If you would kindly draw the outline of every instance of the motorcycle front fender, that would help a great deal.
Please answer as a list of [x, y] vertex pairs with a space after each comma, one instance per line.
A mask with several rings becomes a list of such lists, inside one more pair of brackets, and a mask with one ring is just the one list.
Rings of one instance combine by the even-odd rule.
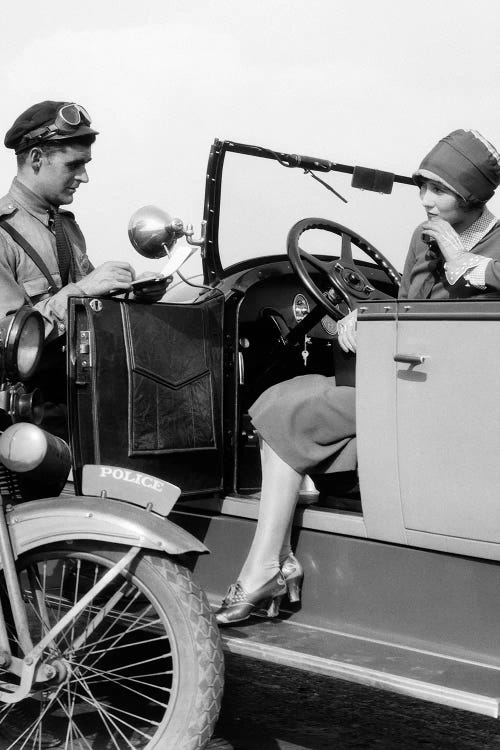
[[16, 556], [36, 547], [68, 540], [86, 539], [151, 549], [171, 555], [178, 555], [188, 552], [209, 552], [205, 545], [193, 536], [172, 522], [154, 513], [118, 500], [84, 496], [69, 497], [58, 497], [32, 501], [16, 505], [6, 513], [13, 549]]

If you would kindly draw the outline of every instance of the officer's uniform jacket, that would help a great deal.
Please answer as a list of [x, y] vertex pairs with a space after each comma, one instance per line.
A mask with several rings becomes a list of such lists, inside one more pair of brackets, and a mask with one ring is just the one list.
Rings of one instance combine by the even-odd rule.
[[0, 219], [8, 221], [36, 251], [48, 268], [58, 288], [56, 292], [49, 290], [49, 282], [40, 269], [0, 225], [0, 319], [27, 304], [34, 306], [44, 318], [46, 340], [50, 340], [64, 333], [66, 329], [67, 303], [70, 296], [83, 296], [83, 292], [77, 282], [92, 271], [93, 267], [87, 256], [84, 238], [71, 211], [60, 211], [66, 234], [72, 246], [74, 261], [74, 280], [62, 288], [58, 264], [55, 235], [49, 226], [49, 211], [54, 208], [22, 184], [15, 177], [7, 195], [0, 199]]

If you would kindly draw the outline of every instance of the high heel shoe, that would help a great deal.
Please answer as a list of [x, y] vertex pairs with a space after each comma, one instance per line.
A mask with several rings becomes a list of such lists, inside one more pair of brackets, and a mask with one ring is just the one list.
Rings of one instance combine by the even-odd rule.
[[268, 617], [277, 617], [281, 600], [287, 591], [285, 580], [280, 570], [272, 579], [258, 589], [252, 592], [246, 592], [238, 581], [230, 586], [227, 593], [215, 615], [217, 622], [221, 625], [231, 624], [248, 619], [252, 614], [265, 612]]
[[281, 566], [281, 570], [287, 589], [288, 597], [290, 602], [299, 602], [301, 598], [301, 591], [304, 575], [303, 567], [291, 551], [288, 556], [282, 564]]

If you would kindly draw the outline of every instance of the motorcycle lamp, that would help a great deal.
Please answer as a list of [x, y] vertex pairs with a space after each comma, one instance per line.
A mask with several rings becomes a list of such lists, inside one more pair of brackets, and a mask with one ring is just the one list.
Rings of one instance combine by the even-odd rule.
[[22, 421], [39, 423], [42, 417], [41, 398], [38, 389], [28, 394], [22, 382], [30, 379], [37, 369], [44, 346], [44, 326], [42, 316], [33, 308], [23, 307], [13, 314], [7, 316], [0, 321], [0, 415], [2, 424], [8, 417], [8, 423]]
[[35, 372], [42, 353], [44, 342], [44, 326], [42, 316], [35, 310], [24, 306], [14, 314], [6, 316], [0, 323], [0, 359], [2, 366], [2, 380], [8, 380], [12, 382], [20, 380], [24, 381], [29, 379]]
[[71, 459], [68, 445], [60, 438], [46, 432], [37, 426], [43, 418], [43, 405], [41, 393], [37, 388], [28, 393], [23, 381], [28, 381], [36, 372], [44, 346], [44, 326], [42, 317], [35, 309], [24, 307], [0, 321], [0, 489], [3, 497], [6, 493], [12, 502], [59, 495], [70, 471]]

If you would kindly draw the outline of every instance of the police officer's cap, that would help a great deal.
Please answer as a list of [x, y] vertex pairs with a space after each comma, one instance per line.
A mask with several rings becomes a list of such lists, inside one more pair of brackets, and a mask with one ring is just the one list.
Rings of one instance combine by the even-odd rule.
[[5, 136], [4, 143], [6, 147], [14, 149], [18, 153], [34, 146], [38, 143], [90, 135], [97, 135], [98, 132], [90, 127], [91, 121], [89, 115], [83, 107], [75, 103], [47, 100], [32, 106], [19, 115]]

